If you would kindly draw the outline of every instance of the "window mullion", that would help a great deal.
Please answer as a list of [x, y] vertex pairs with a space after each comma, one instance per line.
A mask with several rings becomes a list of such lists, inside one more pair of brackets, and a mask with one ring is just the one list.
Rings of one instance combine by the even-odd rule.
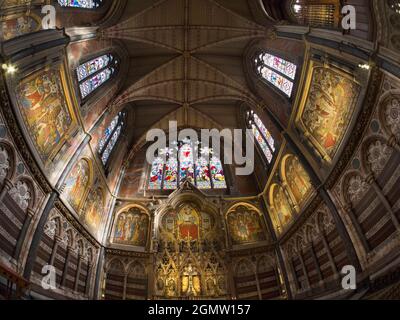
[[274, 154], [274, 152], [271, 147], [270, 144], [262, 132], [259, 127], [255, 122], [256, 121], [252, 120], [253, 123], [261, 136], [266, 143], [267, 146], [271, 153]]
[[262, 61], [262, 66], [268, 69], [269, 70], [270, 70], [277, 73], [277, 74], [281, 76], [292, 83], [293, 83], [293, 80], [289, 77], [284, 74], [276, 69], [271, 67], [267, 65], [263, 62]]

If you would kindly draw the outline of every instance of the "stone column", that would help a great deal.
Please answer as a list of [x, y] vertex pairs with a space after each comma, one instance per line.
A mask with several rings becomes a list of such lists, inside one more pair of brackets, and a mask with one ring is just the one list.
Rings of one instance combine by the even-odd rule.
[[28, 208], [26, 217], [19, 236], [18, 239], [13, 256], [13, 257], [17, 262], [20, 255], [22, 247], [26, 237], [26, 235], [32, 220], [35, 213], [29, 208]]
[[123, 288], [123, 292], [122, 299], [125, 300], [126, 300], [127, 283], [128, 274], [125, 274], [124, 277]]
[[314, 264], [316, 268], [318, 275], [319, 279], [322, 283], [323, 280], [323, 277], [321, 269], [319, 264], [318, 259], [316, 255], [314, 247], [312, 241], [310, 244], [310, 250]]
[[78, 262], [76, 274], [75, 278], [74, 289], [75, 292], [78, 291], [79, 280], [80, 272], [81, 267], [83, 258], [82, 257], [80, 253], [78, 256]]
[[68, 268], [71, 256], [73, 249], [71, 246], [68, 246], [67, 251], [67, 253], [64, 266], [61, 283], [61, 287], [64, 287], [66, 282], [66, 278], [68, 273]]
[[262, 297], [260, 285], [258, 275], [256, 270], [255, 272], [255, 276], [257, 291], [259, 299], [260, 300], [262, 300]]
[[5, 178], [3, 184], [3, 185], [0, 192], [0, 202], [2, 202], [2, 201], [7, 193], [8, 193], [11, 188], [12, 188], [13, 184], [9, 179]]
[[324, 234], [322, 232], [321, 236], [324, 246], [327, 252], [328, 257], [331, 265], [331, 267], [333, 271], [335, 276], [338, 276], [339, 273], [335, 262], [331, 252], [331, 250], [328, 243], [326, 238]]
[[37, 253], [44, 230], [45, 225], [48, 219], [48, 217], [54, 205], [54, 203], [58, 195], [54, 190], [50, 195], [42, 214], [38, 223], [30, 245], [29, 251], [23, 275], [25, 279], [30, 279], [30, 278], [36, 258]]
[[57, 250], [62, 240], [62, 238], [56, 235], [54, 238], [54, 242], [52, 250], [50, 259], [49, 261], [49, 265], [54, 266], [54, 261], [56, 256]]
[[88, 296], [90, 295], [90, 291], [91, 279], [93, 266], [91, 262], [88, 262], [88, 266], [87, 269], [88, 269], [86, 281], [85, 286], [85, 295]]
[[370, 184], [373, 188], [375, 192], [387, 211], [389, 212], [392, 221], [397, 230], [400, 230], [400, 226], [399, 221], [395, 213], [394, 212], [392, 207], [384, 194], [382, 190], [376, 181], [373, 175], [371, 174], [366, 177], [366, 182]]
[[370, 247], [368, 243], [367, 239], [356, 217], [350, 204], [347, 204], [344, 209], [346, 213], [349, 217], [356, 231], [357, 235], [360, 240], [365, 251], [368, 252], [370, 251]]
[[309, 279], [308, 274], [304, 260], [302, 254], [302, 250], [300, 249], [298, 253], [299, 258], [301, 263], [302, 268], [306, 282], [307, 288], [311, 288], [310, 280]]
[[99, 256], [97, 266], [95, 281], [94, 286], [94, 294], [93, 292], [94, 299], [99, 299], [100, 282], [102, 275], [103, 265], [105, 252], [104, 247], [101, 247], [99, 254]]

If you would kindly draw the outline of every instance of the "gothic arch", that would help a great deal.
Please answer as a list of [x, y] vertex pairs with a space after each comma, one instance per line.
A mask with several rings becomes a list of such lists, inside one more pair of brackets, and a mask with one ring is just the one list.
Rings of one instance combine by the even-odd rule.
[[14, 149], [11, 144], [7, 141], [3, 139], [0, 139], [0, 162], [0, 172], [1, 176], [0, 177], [3, 175], [2, 172], [3, 170], [6, 171], [3, 179], [7, 179], [12, 182], [16, 175], [16, 166], [17, 160], [16, 155]]
[[390, 92], [379, 102], [379, 119], [384, 131], [388, 137], [388, 140], [394, 136], [397, 142], [400, 143], [400, 92]]
[[20, 175], [16, 180], [13, 185], [13, 187], [9, 190], [9, 194], [23, 211], [34, 210], [37, 204], [37, 196], [35, 186], [35, 184], [30, 176]]
[[357, 170], [352, 170], [347, 172], [342, 179], [341, 187], [340, 189], [341, 193], [341, 197], [344, 201], [345, 205], [353, 205], [358, 202], [365, 193], [369, 188], [369, 186], [366, 182], [361, 172]]
[[252, 261], [250, 259], [246, 258], [243, 258], [237, 262], [234, 269], [235, 271], [235, 276], [255, 275], [256, 271], [256, 267]]
[[125, 275], [126, 271], [125, 265], [119, 257], [114, 257], [108, 261], [105, 266], [105, 272], [107, 273], [111, 270], [117, 270], [122, 271], [123, 275], [124, 273]]
[[395, 151], [390, 145], [389, 147], [388, 141], [383, 137], [379, 135], [372, 135], [365, 139], [361, 147], [361, 156], [362, 154], [361, 162], [362, 170], [366, 177], [372, 174], [376, 177], [384, 170], [387, 163]]

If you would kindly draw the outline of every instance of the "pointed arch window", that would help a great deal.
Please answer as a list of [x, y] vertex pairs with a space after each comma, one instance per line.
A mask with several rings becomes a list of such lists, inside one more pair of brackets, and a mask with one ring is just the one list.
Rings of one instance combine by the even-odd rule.
[[86, 98], [91, 94], [97, 89], [109, 80], [116, 72], [118, 68], [118, 60], [111, 54], [106, 54], [90, 60], [80, 65], [76, 70], [79, 87], [82, 100]]
[[63, 7], [83, 8], [84, 9], [95, 9], [101, 6], [101, 5], [103, 1], [101, 0], [58, 0], [59, 5]]
[[199, 147], [200, 143], [198, 141], [194, 142], [187, 140], [175, 142], [173, 148], [167, 148], [160, 153], [166, 158], [165, 163], [161, 156], [156, 158], [153, 162], [150, 173], [148, 188], [152, 190], [174, 190], [186, 179], [196, 186], [200, 189], [223, 189], [227, 188], [223, 166], [219, 158], [213, 155], [213, 150], [207, 147], [203, 148]]
[[294, 82], [297, 70], [297, 66], [294, 64], [281, 58], [268, 53], [261, 53], [255, 60], [257, 72], [262, 78], [285, 94], [289, 98], [291, 97], [294, 85], [293, 80]]
[[271, 164], [273, 159], [274, 154], [276, 150], [275, 141], [273, 137], [270, 132], [259, 117], [254, 111], [248, 111], [246, 115], [247, 117], [247, 122], [249, 127], [252, 131], [255, 138], [260, 148], [268, 163]]
[[101, 159], [104, 166], [106, 165], [110, 156], [118, 141], [124, 127], [124, 123], [125, 113], [121, 112], [111, 121], [111, 123], [104, 132], [103, 136], [99, 142], [98, 147], [98, 153]]

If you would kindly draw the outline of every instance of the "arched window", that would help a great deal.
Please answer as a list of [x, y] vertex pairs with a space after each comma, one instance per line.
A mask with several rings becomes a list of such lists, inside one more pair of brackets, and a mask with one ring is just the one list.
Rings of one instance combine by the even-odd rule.
[[182, 141], [176, 142], [174, 148], [167, 148], [161, 151], [162, 155], [165, 155], [166, 160], [165, 163], [161, 156], [156, 158], [153, 162], [151, 168], [148, 188], [152, 190], [174, 190], [186, 179], [195, 185], [200, 189], [223, 189], [227, 188], [223, 166], [219, 158], [213, 155], [213, 150], [207, 147], [201, 148], [199, 142], [193, 142], [187, 139]]
[[114, 56], [110, 54], [106, 54], [88, 61], [82, 64], [76, 69], [78, 82], [82, 100], [83, 99], [87, 98], [89, 95], [106, 82], [116, 73], [118, 65], [118, 60], [114, 58]]
[[103, 165], [106, 165], [111, 154], [122, 132], [124, 126], [124, 122], [125, 114], [121, 111], [111, 122], [105, 131], [98, 145], [98, 152], [101, 158]]
[[250, 129], [252, 129], [253, 134], [269, 165], [272, 162], [274, 153], [275, 153], [276, 149], [275, 145], [275, 141], [270, 132], [266, 127], [258, 116], [254, 111], [248, 111], [246, 115], [247, 117], [247, 123]]
[[58, 0], [59, 5], [63, 7], [83, 8], [86, 9], [93, 9], [97, 8], [102, 4], [102, 0]]
[[297, 69], [296, 65], [283, 59], [268, 53], [261, 53], [255, 60], [257, 71], [260, 76], [275, 87], [284, 93], [289, 97], [291, 97], [293, 89], [294, 84], [293, 82], [295, 78]]

